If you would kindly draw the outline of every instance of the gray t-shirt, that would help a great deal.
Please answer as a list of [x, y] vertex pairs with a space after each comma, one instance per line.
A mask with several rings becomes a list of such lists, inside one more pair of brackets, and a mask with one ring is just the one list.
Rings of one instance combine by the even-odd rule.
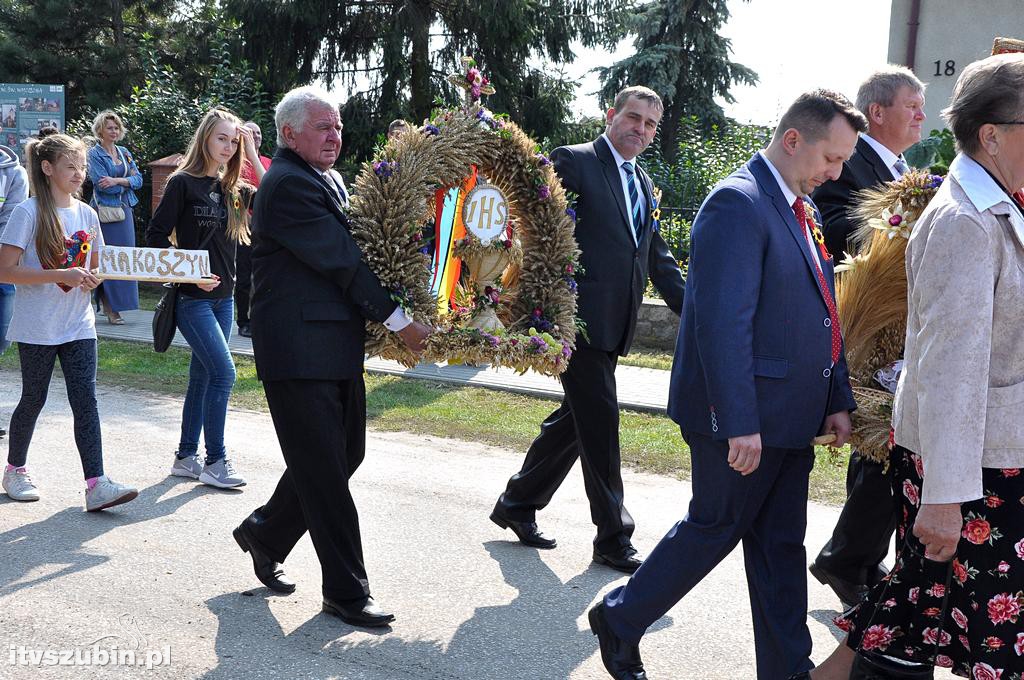
[[[78, 340], [96, 338], [94, 314], [90, 302], [91, 292], [76, 288], [66, 292], [54, 283], [32, 285], [17, 284], [17, 300], [6, 337], [8, 341], [42, 345], [57, 345]], [[0, 243], [15, 246], [24, 251], [19, 264], [27, 268], [42, 269], [35, 246], [37, 199], [32, 197], [15, 207], [0, 238]], [[84, 231], [90, 234], [90, 246], [94, 248], [104, 244], [96, 211], [84, 203], [74, 199], [71, 207], [58, 209], [58, 214], [66, 236], [71, 237], [76, 231]]]

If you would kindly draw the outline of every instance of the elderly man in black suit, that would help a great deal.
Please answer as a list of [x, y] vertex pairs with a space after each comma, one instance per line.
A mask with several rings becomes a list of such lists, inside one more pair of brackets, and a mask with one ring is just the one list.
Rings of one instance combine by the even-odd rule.
[[577, 334], [577, 346], [561, 379], [565, 396], [560, 406], [541, 424], [541, 432], [528, 451], [521, 470], [511, 478], [490, 518], [499, 526], [512, 529], [522, 543], [539, 548], [555, 548], [555, 540], [544, 536], [536, 526], [535, 513], [547, 505], [575, 462], [580, 457], [593, 522], [598, 527], [593, 547], [593, 561], [630, 574], [641, 564], [631, 540], [635, 523], [624, 506], [619, 447], [619, 415], [614, 372], [618, 356], [627, 354], [633, 339], [638, 311], [649, 278], [675, 313], [681, 312], [684, 282], [681, 271], [654, 223], [653, 184], [635, 159], [653, 140], [664, 109], [659, 95], [645, 87], [633, 86], [620, 91], [606, 115], [606, 132], [594, 142], [557, 148], [550, 156], [564, 187], [578, 196], [576, 206], [577, 224], [575, 232], [584, 271], [578, 282], [578, 314], [585, 324], [585, 333]]
[[[841, 177], [820, 186], [812, 195], [823, 216], [826, 247], [837, 260], [842, 261], [844, 252], [854, 252], [848, 240], [856, 225], [852, 222], [853, 194], [898, 178], [909, 169], [901, 154], [921, 138], [924, 115], [924, 85], [908, 68], [889, 66], [872, 74], [859, 88], [855, 106], [868, 118], [868, 131], [860, 136], [853, 156], [844, 164]], [[882, 565], [896, 526], [898, 505], [892, 494], [890, 475], [883, 472], [883, 466], [854, 451], [849, 462], [847, 481], [848, 498], [832, 536], [809, 568], [816, 579], [832, 588], [845, 606], [854, 605], [887, 571]]]
[[924, 93], [925, 86], [908, 68], [891, 65], [872, 74], [859, 88], [855, 105], [869, 120], [869, 131], [861, 135], [853, 155], [844, 165], [839, 179], [825, 183], [813, 192], [812, 198], [821, 211], [824, 223], [823, 230], [829, 252], [840, 262], [843, 258], [843, 252], [852, 252], [848, 240], [856, 226], [852, 221], [853, 193], [897, 179], [909, 168], [901, 154], [921, 139], [925, 100]]
[[257, 194], [254, 210], [252, 333], [255, 359], [287, 467], [269, 501], [250, 515], [233, 531], [237, 543], [252, 556], [256, 576], [270, 589], [290, 594], [296, 585], [285, 577], [280, 564], [308, 529], [323, 571], [323, 609], [354, 626], [385, 626], [395, 619], [372, 600], [363, 559], [357, 512], [348, 482], [365, 455], [364, 333], [366, 318], [382, 322], [415, 351], [419, 351], [430, 329], [410, 319], [362, 261], [360, 249], [350, 234], [347, 216], [348, 194], [340, 175], [332, 169], [341, 148], [341, 126], [338, 108], [326, 93], [312, 88], [298, 88], [287, 93], [276, 108], [275, 117], [279, 148]]

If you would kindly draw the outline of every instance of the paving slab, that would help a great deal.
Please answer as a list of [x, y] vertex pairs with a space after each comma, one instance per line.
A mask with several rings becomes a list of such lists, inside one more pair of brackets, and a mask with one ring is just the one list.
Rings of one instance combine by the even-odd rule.
[[[63, 383], [56, 378], [35, 434], [28, 462], [44, 497], [37, 503], [17, 503], [0, 497], [0, 679], [141, 678], [244, 680], [295, 678], [340, 678], [354, 680], [604, 680], [596, 644], [586, 625], [586, 611], [598, 597], [625, 577], [589, 561], [593, 532], [578, 466], [540, 517], [543, 529], [560, 541], [557, 550], [539, 551], [522, 546], [487, 520], [493, 502], [521, 461], [522, 452], [449, 439], [370, 431], [366, 460], [353, 479], [373, 596], [398, 616], [393, 627], [375, 633], [353, 628], [320, 612], [320, 568], [308, 537], [301, 540], [285, 566], [299, 588], [291, 597], [274, 595], [255, 580], [249, 559], [233, 544], [231, 529], [270, 494], [284, 466], [270, 419], [265, 413], [231, 410], [227, 423], [227, 446], [249, 484], [239, 491], [221, 491], [167, 475], [178, 437], [181, 399], [104, 386], [98, 392], [108, 475], [141, 488], [138, 500], [103, 513], [84, 513], [81, 475]], [[752, 635], [741, 554], [737, 551], [653, 628], [641, 647], [652, 680], [731, 680], [754, 677]], [[690, 485], [673, 478], [625, 471], [627, 505], [637, 521], [636, 546], [645, 554], [686, 510]], [[831, 593], [811, 579], [809, 624], [814, 640], [814, 658], [820, 661], [834, 648], [838, 631], [829, 623], [839, 604]], [[816, 550], [826, 539], [836, 519], [837, 509], [811, 504], [807, 542]], [[0, 412], [7, 420], [18, 399], [20, 380], [17, 373], [0, 372]], [[85, 654], [96, 648], [134, 651], [141, 666], [99, 665]], [[47, 652], [52, 659], [81, 665], [46, 665]], [[6, 457], [7, 439], [1, 439], [0, 454]]]

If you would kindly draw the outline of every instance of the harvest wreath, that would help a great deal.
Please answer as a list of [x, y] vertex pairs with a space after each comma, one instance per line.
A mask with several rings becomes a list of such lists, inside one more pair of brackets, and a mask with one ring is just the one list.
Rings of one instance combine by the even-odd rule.
[[853, 427], [850, 442], [864, 457], [888, 465], [890, 432], [895, 387], [902, 364], [906, 328], [908, 287], [905, 265], [907, 243], [916, 223], [942, 183], [942, 177], [916, 169], [878, 188], [862, 191], [855, 212], [855, 220], [861, 225], [854, 234], [856, 256], [848, 256], [836, 270], [836, 299], [844, 336], [844, 342], [850, 377], [858, 409], [851, 414]]
[[[414, 319], [438, 329], [429, 339], [420, 360], [490, 364], [558, 376], [564, 370], [574, 348], [577, 330], [575, 278], [579, 253], [574, 237], [574, 215], [551, 163], [539, 150], [537, 144], [512, 122], [485, 109], [478, 96], [494, 92], [470, 60], [463, 59], [468, 72], [451, 78], [467, 89], [465, 106], [438, 111], [424, 126], [388, 141], [361, 171], [354, 184], [351, 214], [352, 231], [368, 264], [395, 299]], [[366, 353], [415, 365], [418, 359], [380, 323], [367, 324]], [[464, 264], [469, 276], [458, 277]]]

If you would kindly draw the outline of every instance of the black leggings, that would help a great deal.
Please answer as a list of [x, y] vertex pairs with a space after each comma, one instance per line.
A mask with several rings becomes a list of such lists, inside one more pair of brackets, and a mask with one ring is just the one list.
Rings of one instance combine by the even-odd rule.
[[97, 344], [95, 339], [84, 339], [57, 345], [39, 345], [18, 342], [22, 379], [22, 396], [10, 422], [10, 437], [8, 463], [16, 467], [24, 466], [37, 419], [46, 401], [55, 361], [59, 357], [74, 421], [74, 434], [86, 480], [103, 475], [101, 434], [96, 397]]

